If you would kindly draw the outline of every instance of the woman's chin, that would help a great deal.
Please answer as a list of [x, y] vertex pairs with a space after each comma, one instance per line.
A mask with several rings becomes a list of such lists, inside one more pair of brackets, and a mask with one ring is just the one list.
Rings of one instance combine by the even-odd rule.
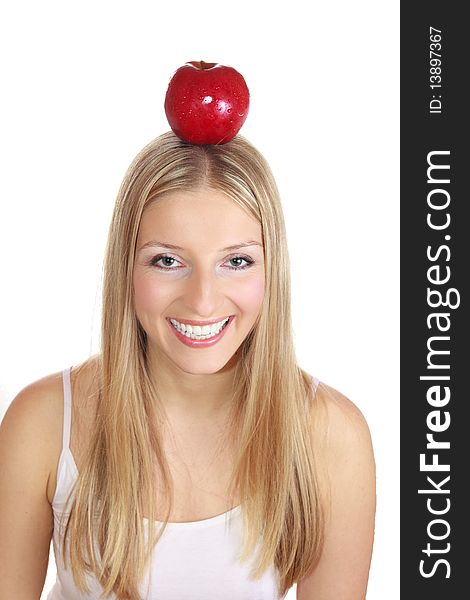
[[206, 358], [205, 360], [197, 360], [197, 359], [178, 362], [175, 362], [176, 366], [184, 373], [194, 375], [211, 375], [229, 370], [234, 364], [233, 359], [236, 357], [229, 357], [229, 360], [218, 359], [210, 360]]

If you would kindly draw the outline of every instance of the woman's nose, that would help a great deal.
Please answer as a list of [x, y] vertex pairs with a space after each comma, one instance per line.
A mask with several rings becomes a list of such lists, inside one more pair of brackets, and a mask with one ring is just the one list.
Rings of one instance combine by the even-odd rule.
[[185, 296], [187, 306], [194, 317], [209, 318], [220, 316], [218, 310], [222, 304], [221, 282], [217, 280], [216, 275], [206, 270], [199, 270], [195, 269], [187, 281], [187, 288]]

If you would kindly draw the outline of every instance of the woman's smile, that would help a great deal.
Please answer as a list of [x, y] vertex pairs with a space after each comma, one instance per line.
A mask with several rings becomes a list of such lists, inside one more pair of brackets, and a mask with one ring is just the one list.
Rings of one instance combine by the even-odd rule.
[[170, 325], [175, 335], [180, 341], [188, 346], [195, 348], [204, 348], [215, 344], [222, 339], [234, 317], [233, 316], [220, 320], [205, 322], [190, 321], [182, 322], [175, 319], [169, 319]]

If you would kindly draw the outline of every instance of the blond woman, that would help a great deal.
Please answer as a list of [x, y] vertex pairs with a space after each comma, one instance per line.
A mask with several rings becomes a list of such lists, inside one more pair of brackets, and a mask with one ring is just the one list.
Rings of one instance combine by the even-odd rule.
[[221, 146], [194, 146], [167, 132], [153, 141], [135, 158], [122, 183], [110, 228], [104, 272], [101, 350], [82, 364], [45, 377], [22, 390], [9, 407], [0, 430], [0, 600], [38, 600], [43, 588], [52, 539], [57, 565], [57, 580], [48, 600], [115, 598], [121, 600], [271, 600], [283, 598], [296, 582], [298, 600], [360, 600], [365, 598], [372, 547], [375, 508], [374, 463], [368, 428], [361, 413], [348, 399], [300, 368], [295, 357], [291, 327], [289, 271], [283, 216], [275, 181], [263, 156], [241, 135]]

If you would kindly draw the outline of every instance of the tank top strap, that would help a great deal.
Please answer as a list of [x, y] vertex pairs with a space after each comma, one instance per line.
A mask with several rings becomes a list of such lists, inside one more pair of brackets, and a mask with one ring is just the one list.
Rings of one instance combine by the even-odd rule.
[[70, 367], [63, 370], [62, 374], [63, 384], [64, 408], [63, 433], [63, 449], [68, 448], [70, 443], [71, 421], [72, 412], [71, 395], [71, 367]]
[[320, 382], [319, 379], [313, 376], [312, 377], [312, 386], [314, 393], [315, 393]]
[[[311, 388], [313, 391], [314, 396], [315, 394], [318, 386], [320, 382], [316, 377], [312, 376]], [[305, 399], [305, 409], [308, 413], [310, 406], [310, 398], [308, 394]]]

